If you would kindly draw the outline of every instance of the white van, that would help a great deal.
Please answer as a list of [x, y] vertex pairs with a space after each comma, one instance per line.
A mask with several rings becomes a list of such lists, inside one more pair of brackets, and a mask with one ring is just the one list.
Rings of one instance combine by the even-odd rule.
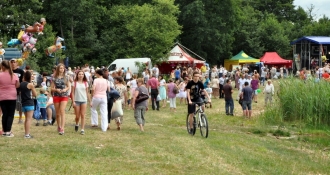
[[109, 71], [111, 73], [120, 69], [121, 69], [123, 66], [126, 70], [128, 66], [130, 70], [130, 71], [135, 74], [139, 73], [138, 72], [138, 68], [135, 64], [136, 62], [140, 62], [140, 63], [144, 64], [148, 63], [148, 69], [151, 70], [152, 68], [152, 63], [150, 58], [121, 58], [113, 61], [107, 68]]

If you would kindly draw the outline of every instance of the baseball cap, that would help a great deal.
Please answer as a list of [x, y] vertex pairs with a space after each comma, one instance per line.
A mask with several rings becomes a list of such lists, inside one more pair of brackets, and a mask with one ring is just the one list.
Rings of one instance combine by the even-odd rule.
[[14, 60], [14, 61], [18, 60], [16, 58], [12, 58], [10, 61]]

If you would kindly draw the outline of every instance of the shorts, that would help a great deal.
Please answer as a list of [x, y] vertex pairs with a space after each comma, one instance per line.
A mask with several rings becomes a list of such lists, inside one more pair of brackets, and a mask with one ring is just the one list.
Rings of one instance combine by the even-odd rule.
[[[188, 114], [190, 114], [195, 113], [196, 109], [196, 104], [190, 105], [188, 101]], [[204, 101], [202, 100], [204, 99], [200, 98], [196, 100], [192, 100], [192, 103], [200, 103]]]
[[81, 106], [82, 104], [86, 104], [88, 102], [83, 102], [75, 101], [75, 105], [77, 106]]
[[128, 105], [132, 104], [130, 103], [131, 101], [131, 99], [128, 99], [127, 102]]
[[68, 97], [67, 96], [63, 97], [54, 96], [53, 99], [53, 103], [59, 103], [63, 101], [68, 101]]
[[17, 95], [16, 106], [16, 111], [20, 111], [21, 113], [22, 110], [21, 97], [20, 95]]
[[22, 112], [34, 111], [34, 106], [23, 106], [22, 108]]
[[247, 110], [245, 109], [250, 110], [253, 109], [251, 107], [252, 101], [244, 101], [243, 100], [242, 105], [243, 110]]

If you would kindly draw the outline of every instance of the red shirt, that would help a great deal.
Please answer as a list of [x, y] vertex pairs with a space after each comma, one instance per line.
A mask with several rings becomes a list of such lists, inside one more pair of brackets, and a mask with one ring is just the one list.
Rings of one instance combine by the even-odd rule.
[[328, 79], [330, 76], [330, 75], [326, 72], [322, 74], [322, 76], [324, 79]]
[[154, 77], [150, 78], [152, 79], [149, 79], [147, 83], [150, 88], [153, 89], [157, 89], [159, 85], [159, 84], [158, 80]]

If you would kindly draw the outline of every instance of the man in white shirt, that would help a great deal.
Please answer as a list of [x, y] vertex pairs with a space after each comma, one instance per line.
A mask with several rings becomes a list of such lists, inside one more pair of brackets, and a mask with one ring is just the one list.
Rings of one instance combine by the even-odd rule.
[[246, 79], [244, 77], [246, 76], [242, 75], [241, 76], [238, 81], [239, 85], [239, 92], [238, 92], [236, 100], [238, 101], [243, 88], [243, 86], [246, 81]]
[[222, 77], [224, 74], [224, 69], [221, 64], [220, 67], [218, 71], [219, 73], [219, 77]]
[[220, 100], [222, 98], [224, 98], [224, 94], [223, 89], [226, 79], [225, 80], [225, 75], [221, 75], [223, 76], [219, 78], [219, 96]]
[[271, 80], [269, 78], [267, 82], [267, 83], [263, 91], [263, 92], [265, 95], [265, 107], [267, 104], [268, 99], [269, 101], [271, 106], [272, 102], [272, 97], [274, 94], [274, 87]]
[[157, 65], [154, 65], [153, 72], [153, 74], [154, 72], [157, 79], [159, 75], [159, 69]]
[[245, 79], [245, 82], [248, 82], [250, 86], [251, 84], [252, 78], [251, 80], [251, 75], [246, 76], [249, 78]]

